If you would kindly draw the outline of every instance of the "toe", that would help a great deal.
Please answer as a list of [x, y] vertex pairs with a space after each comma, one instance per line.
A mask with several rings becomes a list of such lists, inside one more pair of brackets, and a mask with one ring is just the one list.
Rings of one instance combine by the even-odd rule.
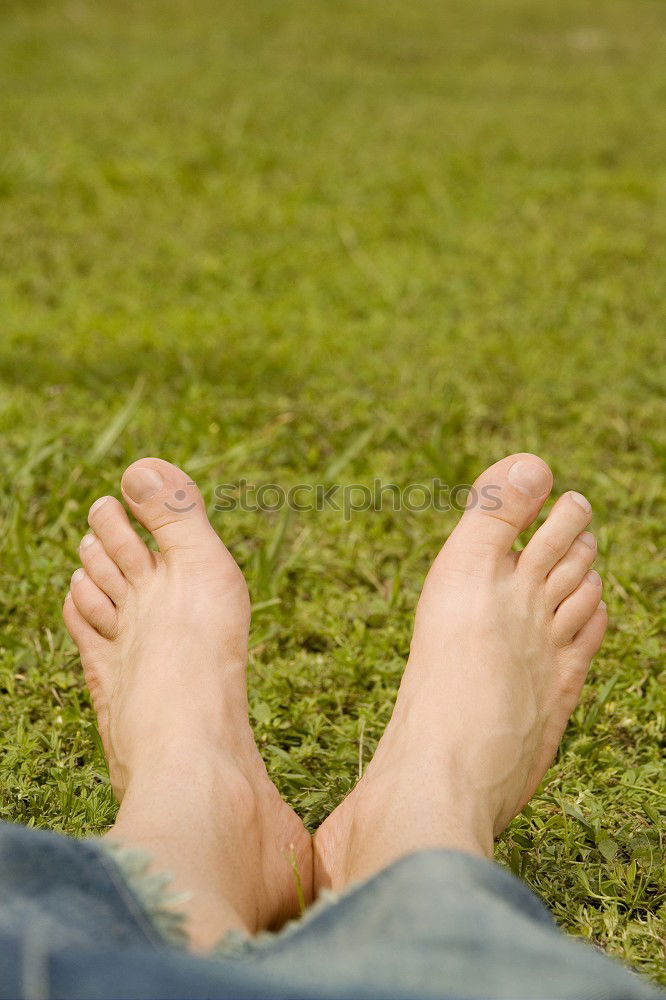
[[113, 497], [102, 497], [90, 509], [88, 520], [104, 550], [130, 583], [137, 582], [154, 567], [154, 556], [132, 527], [121, 503]]
[[79, 552], [84, 569], [90, 578], [111, 600], [117, 606], [123, 602], [127, 592], [127, 581], [117, 565], [106, 552], [100, 541], [91, 533], [87, 533], [80, 543]]
[[587, 574], [577, 589], [560, 604], [553, 619], [553, 635], [558, 646], [571, 642], [575, 634], [586, 625], [599, 606], [601, 597], [602, 584], [600, 575], [592, 569]]
[[63, 605], [63, 617], [68, 633], [82, 654], [94, 649], [105, 641], [94, 628], [83, 616], [74, 603], [71, 592], [68, 592]]
[[562, 651], [564, 655], [559, 665], [558, 704], [564, 710], [567, 717], [572, 713], [580, 698], [580, 694], [588, 674], [591, 661], [600, 648], [608, 622], [608, 617], [605, 604], [601, 601], [587, 621], [574, 637], [572, 642]]
[[182, 470], [163, 460], [155, 458], [146, 458], [133, 463], [125, 472], [122, 479], [123, 496], [135, 517], [153, 535], [163, 556], [168, 557], [171, 552], [196, 551], [203, 545], [209, 546], [213, 540], [221, 545], [208, 520], [202, 495], [194, 482]]
[[550, 492], [553, 479], [550, 469], [540, 458], [532, 454], [520, 453], [508, 457], [490, 467], [476, 481], [471, 491], [467, 509], [451, 537], [451, 542], [462, 551], [478, 552], [480, 548], [496, 557], [505, 556], [511, 549], [519, 534], [534, 520]]
[[590, 522], [592, 515], [591, 506], [585, 497], [575, 492], [568, 492], [558, 499], [546, 520], [537, 531], [520, 555], [519, 566], [520, 571], [539, 578], [546, 576], [571, 548], [573, 542]]
[[592, 532], [583, 532], [574, 541], [569, 550], [555, 566], [551, 571], [546, 580], [546, 601], [552, 611], [579, 586], [594, 561], [596, 554], [596, 540]]
[[82, 568], [78, 568], [72, 576], [70, 590], [72, 599], [77, 609], [86, 621], [101, 635], [108, 639], [114, 638], [117, 633], [117, 612], [109, 597], [99, 589]]
[[597, 653], [602, 643], [608, 624], [608, 615], [605, 602], [601, 601], [593, 615], [574, 637], [573, 647], [583, 657], [587, 660], [591, 660]]
[[107, 717], [111, 680], [108, 669], [108, 643], [84, 617], [78, 609], [69, 591], [63, 605], [63, 618], [68, 632], [79, 651], [85, 679], [97, 716], [103, 740]]

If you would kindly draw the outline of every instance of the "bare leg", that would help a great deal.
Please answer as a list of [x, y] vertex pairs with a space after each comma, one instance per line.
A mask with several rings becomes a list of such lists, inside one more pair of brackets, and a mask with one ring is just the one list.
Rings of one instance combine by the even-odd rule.
[[563, 495], [520, 556], [511, 549], [519, 534], [533, 522], [550, 492], [553, 478], [547, 466], [535, 456], [521, 453], [502, 460], [486, 471], [475, 484], [478, 503], [469, 507], [430, 569], [418, 606], [410, 654], [391, 721], [362, 780], [315, 834], [315, 890], [368, 877], [402, 855], [424, 848], [452, 848], [491, 858], [494, 839], [531, 797], [552, 760], [581, 691], [591, 659], [601, 644], [607, 622], [598, 574], [589, 571], [596, 551], [594, 537], [584, 530], [591, 520], [591, 505], [576, 493]]
[[172, 872], [175, 887], [191, 894], [187, 907], [188, 927], [193, 947], [205, 950], [231, 928], [253, 931], [278, 925], [299, 911], [294, 866], [298, 869], [306, 902], [312, 895], [312, 841], [295, 813], [283, 802], [267, 774], [254, 742], [248, 719], [246, 668], [250, 602], [240, 569], [209, 524], [199, 490], [180, 469], [158, 459], [144, 459], [129, 467], [122, 479], [123, 496], [135, 517], [153, 536], [160, 551], [152, 552], [133, 529], [122, 505], [113, 497], [101, 498], [90, 510], [91, 531], [81, 542], [82, 569], [76, 570], [64, 606], [65, 623], [80, 651], [120, 809], [109, 839], [150, 851], [155, 870]]

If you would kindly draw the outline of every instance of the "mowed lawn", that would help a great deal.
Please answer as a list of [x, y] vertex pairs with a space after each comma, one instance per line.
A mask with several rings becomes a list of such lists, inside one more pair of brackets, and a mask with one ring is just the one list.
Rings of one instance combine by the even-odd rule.
[[408, 648], [412, 613], [425, 570], [459, 515], [434, 511], [285, 512], [215, 511], [215, 488], [240, 479], [265, 483], [469, 483], [481, 468], [512, 450], [535, 450], [552, 465], [558, 492], [573, 487], [591, 498], [611, 627], [557, 758], [534, 799], [501, 839], [497, 855], [541, 893], [561, 925], [662, 980], [666, 907], [664, 737], [666, 717], [664, 524], [666, 267], [666, 6], [658, 0], [476, 0], [255, 0], [240, 4], [202, 0], [4, 1], [0, 15], [0, 432], [0, 666], [1, 816], [82, 836], [106, 830], [115, 815], [102, 755], [77, 657], [59, 613], [92, 500], [117, 488], [125, 464], [152, 453], [180, 462], [202, 484], [214, 523], [247, 575], [255, 604], [249, 686], [257, 740], [282, 791], [313, 829], [351, 787], [383, 731]]

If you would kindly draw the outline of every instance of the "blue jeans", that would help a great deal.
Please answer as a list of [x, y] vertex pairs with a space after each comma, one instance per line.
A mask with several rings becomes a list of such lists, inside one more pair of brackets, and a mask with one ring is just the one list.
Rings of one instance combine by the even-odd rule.
[[417, 998], [598, 998], [623, 1000], [664, 996], [642, 979], [588, 945], [559, 933], [541, 902], [521, 882], [492, 863], [452, 851], [426, 851], [408, 856], [335, 900], [316, 904], [305, 918], [278, 934], [250, 939], [216, 958], [200, 958], [168, 945], [118, 865], [99, 844], [0, 823], [0, 998], [29, 1000], [119, 998], [234, 998], [311, 998], [337, 1000]]

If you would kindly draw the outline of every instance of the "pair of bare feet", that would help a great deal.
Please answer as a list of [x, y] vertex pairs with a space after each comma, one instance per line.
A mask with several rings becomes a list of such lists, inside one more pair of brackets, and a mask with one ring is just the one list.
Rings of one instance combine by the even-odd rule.
[[519, 453], [494, 464], [476, 482], [476, 497], [499, 497], [470, 506], [432, 565], [419, 602], [410, 654], [391, 720], [361, 781], [312, 837], [270, 781], [253, 739], [248, 716], [246, 672], [250, 603], [243, 573], [209, 524], [200, 492], [182, 471], [160, 459], [143, 459], [129, 467], [122, 478], [122, 494], [133, 516], [154, 536], [158, 552], [145, 546], [118, 500], [107, 496], [93, 504], [80, 550], [82, 567], [75, 572], [64, 606], [65, 624], [79, 648], [120, 810], [109, 838], [150, 851], [155, 869], [172, 872], [175, 887], [188, 891], [187, 918], [192, 947], [204, 951], [231, 928], [253, 932], [277, 926], [298, 912], [295, 867], [308, 903], [325, 887], [338, 889], [376, 873], [396, 859], [421, 848], [452, 848], [491, 858], [494, 839], [531, 797], [553, 758], [607, 624], [599, 575], [589, 570], [596, 553], [589, 503], [577, 493], [564, 493], [520, 555], [512, 549], [519, 534], [533, 522], [552, 489], [552, 474], [539, 457]]

